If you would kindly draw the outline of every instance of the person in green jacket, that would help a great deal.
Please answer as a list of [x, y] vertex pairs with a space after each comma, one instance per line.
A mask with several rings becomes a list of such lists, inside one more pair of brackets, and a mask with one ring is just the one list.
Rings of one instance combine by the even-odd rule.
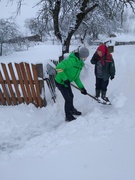
[[96, 82], [95, 86], [96, 96], [97, 100], [102, 101], [98, 98], [100, 98], [100, 94], [101, 92], [101, 97], [103, 101], [103, 103], [109, 102], [108, 96], [107, 98], [106, 95], [107, 89], [109, 82], [109, 77], [112, 81], [114, 79], [115, 73], [115, 64], [113, 58], [108, 49], [106, 45], [105, 44], [101, 44], [97, 49], [90, 61], [91, 61], [91, 63], [95, 65], [95, 70]]
[[64, 105], [65, 113], [65, 120], [67, 121], [71, 121], [77, 119], [72, 115], [81, 115], [82, 113], [76, 110], [73, 104], [73, 99], [74, 95], [73, 95], [70, 83], [74, 81], [78, 87], [81, 91], [82, 94], [86, 95], [87, 93], [87, 92], [82, 83], [80, 79], [80, 75], [81, 71], [84, 66], [84, 62], [89, 55], [89, 51], [86, 47], [82, 47], [77, 51], [79, 52], [72, 52], [67, 59], [64, 60], [57, 64], [56, 69], [57, 75], [56, 73], [55, 80], [56, 86], [60, 91], [65, 101], [65, 107]]

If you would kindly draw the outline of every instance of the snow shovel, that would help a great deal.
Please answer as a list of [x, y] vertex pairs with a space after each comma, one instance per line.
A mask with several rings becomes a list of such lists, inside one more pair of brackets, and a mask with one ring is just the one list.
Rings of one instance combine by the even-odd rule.
[[[99, 103], [106, 105], [111, 105], [111, 102], [110, 101], [106, 102], [103, 102], [99, 100], [94, 96], [88, 93], [86, 94], [91, 97], [91, 98], [95, 100]], [[73, 84], [70, 85], [72, 86], [79, 90], [80, 91], [82, 90], [80, 89]]]

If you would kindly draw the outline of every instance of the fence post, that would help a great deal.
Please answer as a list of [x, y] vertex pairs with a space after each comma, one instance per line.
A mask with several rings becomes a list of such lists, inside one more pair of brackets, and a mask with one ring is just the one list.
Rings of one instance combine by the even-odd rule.
[[36, 64], [36, 68], [38, 77], [40, 79], [41, 77], [41, 81], [39, 81], [40, 94], [42, 101], [43, 106], [45, 107], [47, 104], [47, 102], [45, 98], [45, 90], [43, 78], [43, 64]]

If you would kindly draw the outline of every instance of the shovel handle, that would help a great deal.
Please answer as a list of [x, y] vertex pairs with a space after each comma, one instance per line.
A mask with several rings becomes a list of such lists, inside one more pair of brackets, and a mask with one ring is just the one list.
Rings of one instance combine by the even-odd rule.
[[[82, 90], [73, 84], [70, 85], [72, 86], [79, 90], [80, 91]], [[87, 94], [87, 95], [94, 99], [95, 99], [95, 97], [88, 93]]]

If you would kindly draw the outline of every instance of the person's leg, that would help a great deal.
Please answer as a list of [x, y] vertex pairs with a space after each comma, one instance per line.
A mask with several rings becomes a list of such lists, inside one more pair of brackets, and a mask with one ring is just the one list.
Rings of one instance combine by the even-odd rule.
[[95, 86], [96, 86], [95, 90], [96, 98], [99, 98], [100, 97], [100, 93], [101, 89], [102, 78], [97, 78], [96, 76], [96, 82]]
[[71, 111], [70, 111], [72, 115], [80, 115], [83, 114], [79, 111], [76, 111], [78, 110], [74, 108], [73, 101], [74, 96], [72, 92], [71, 86], [69, 86], [69, 94], [71, 98], [70, 102], [69, 102], [71, 109]]
[[102, 78], [101, 87], [102, 92], [103, 91], [107, 91], [107, 87], [109, 83], [109, 80], [104, 81]]
[[104, 81], [103, 79], [101, 87], [101, 95], [102, 99], [106, 100], [106, 101], [110, 100], [106, 97], [107, 90], [107, 87], [109, 83], [109, 80]]
[[62, 94], [65, 100], [65, 111], [66, 115], [71, 114], [71, 112], [74, 108], [73, 104], [73, 100], [74, 96], [71, 89], [71, 86], [67, 87], [66, 87], [64, 91], [63, 93], [62, 91]]
[[74, 95], [73, 94], [70, 86], [68, 87], [66, 87], [56, 82], [56, 85], [60, 91], [65, 101], [65, 106], [64, 106], [66, 118], [67, 122], [68, 121], [76, 119], [72, 114], [71, 112], [73, 109], [74, 108], [73, 103], [73, 99]]

